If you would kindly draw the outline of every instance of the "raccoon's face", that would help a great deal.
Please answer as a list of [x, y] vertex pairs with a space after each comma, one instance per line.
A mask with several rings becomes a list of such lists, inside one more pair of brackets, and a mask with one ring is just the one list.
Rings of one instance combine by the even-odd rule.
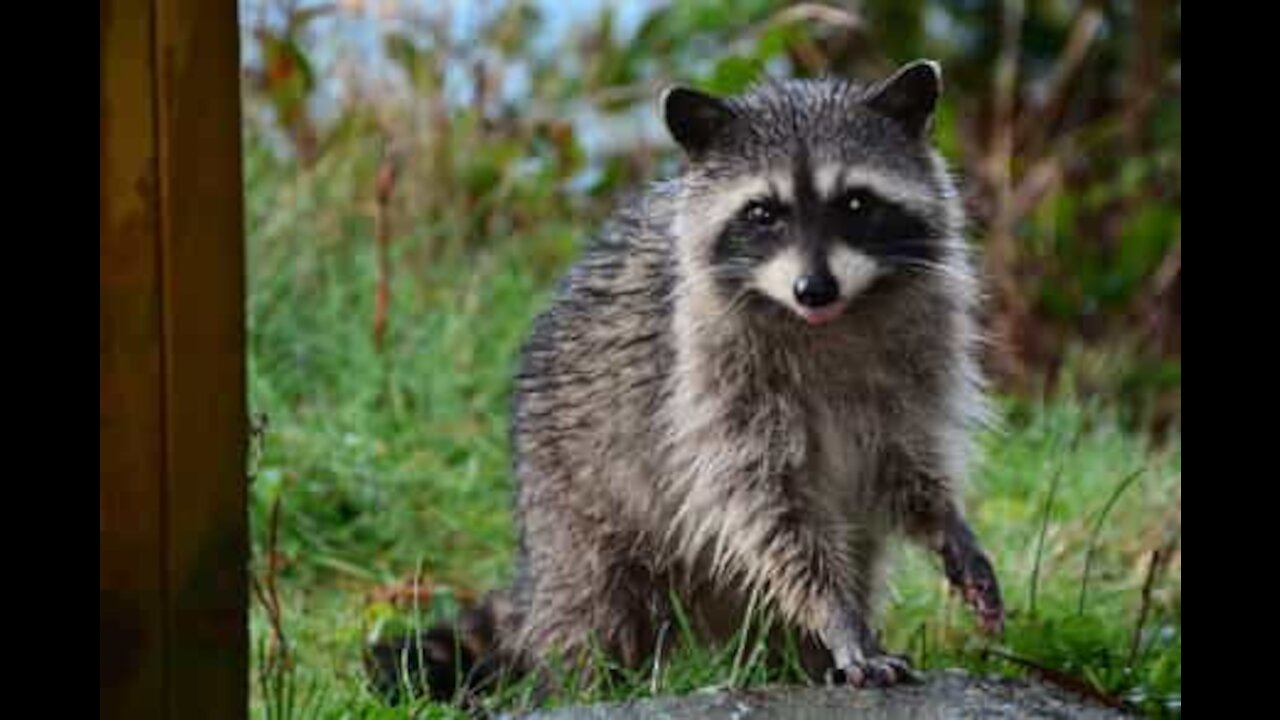
[[887, 276], [938, 269], [947, 247], [951, 194], [925, 136], [941, 86], [937, 65], [923, 61], [909, 64], [882, 83], [866, 88], [835, 81], [793, 81], [765, 86], [743, 96], [724, 100], [680, 87], [663, 94], [664, 117], [671, 132], [693, 161], [684, 179], [682, 205], [677, 214], [677, 234], [690, 261], [729, 299], [764, 297], [814, 326], [830, 322]]

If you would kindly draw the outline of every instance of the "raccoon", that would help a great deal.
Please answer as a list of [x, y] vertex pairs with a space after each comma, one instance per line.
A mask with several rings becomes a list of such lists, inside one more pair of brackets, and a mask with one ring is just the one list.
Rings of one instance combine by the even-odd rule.
[[[1004, 606], [992, 564], [963, 517], [961, 492], [971, 460], [971, 433], [990, 418], [978, 356], [979, 284], [963, 237], [964, 223], [958, 192], [929, 136], [941, 87], [940, 67], [919, 59], [870, 85], [836, 78], [767, 80], [734, 97], [717, 97], [682, 85], [662, 92], [659, 112], [684, 158], [682, 172], [626, 201], [563, 278], [549, 307], [537, 317], [519, 358], [511, 430], [519, 537], [515, 581], [482, 608], [485, 643], [464, 644], [465, 664], [513, 672], [543, 672], [553, 658], [574, 663], [602, 651], [618, 666], [637, 668], [659, 653], [677, 601], [700, 637], [712, 643], [728, 640], [753, 602], [771, 608], [800, 639], [803, 666], [813, 678], [865, 686], [886, 686], [916, 676], [907, 657], [886, 652], [874, 630], [888, 542], [900, 535], [939, 554], [945, 574], [989, 633], [1001, 631]], [[459, 664], [451, 648], [434, 648], [443, 660]], [[458, 689], [445, 682], [437, 698]]]

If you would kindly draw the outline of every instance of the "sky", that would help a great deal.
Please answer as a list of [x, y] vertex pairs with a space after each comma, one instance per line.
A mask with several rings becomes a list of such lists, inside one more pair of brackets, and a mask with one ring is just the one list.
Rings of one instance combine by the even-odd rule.
[[[341, 20], [322, 19], [315, 21], [316, 33], [325, 36], [334, 36], [372, 56], [376, 54], [380, 22], [378, 15], [384, 8], [395, 12], [415, 8], [429, 13], [445, 7], [450, 9], [455, 30], [461, 35], [476, 22], [479, 13], [502, 5], [502, 0], [483, 0], [478, 2], [466, 0], [351, 0], [335, 3], [340, 7], [357, 7], [358, 11], [341, 13]], [[621, 3], [602, 0], [530, 0], [541, 11], [547, 31], [542, 40], [549, 45], [562, 41], [575, 23], [596, 17], [607, 6], [613, 6], [619, 31], [624, 35], [631, 33], [651, 8], [669, 4], [660, 0], [630, 0]], [[239, 0], [242, 25], [256, 19], [264, 8], [269, 9], [279, 4], [274, 0]], [[330, 4], [316, 0], [297, 3], [300, 8], [313, 7]]]
[[[336, 3], [343, 11], [314, 19], [309, 27], [316, 42], [307, 46], [308, 56], [316, 67], [318, 87], [311, 104], [312, 116], [322, 122], [333, 117], [343, 93], [342, 80], [333, 70], [340, 53], [349, 53], [359, 61], [369, 76], [396, 82], [401, 76], [387, 67], [390, 62], [381, 48], [382, 35], [391, 25], [380, 16], [383, 11], [401, 12], [413, 9], [434, 13], [448, 6], [456, 37], [465, 37], [483, 12], [502, 7], [504, 0], [341, 0]], [[662, 0], [633, 0], [609, 3], [604, 0], [530, 0], [541, 12], [545, 29], [537, 39], [544, 48], [553, 48], [566, 41], [576, 23], [592, 20], [608, 5], [615, 11], [615, 28], [620, 38], [630, 35], [652, 8], [668, 4]], [[588, 123], [580, 123], [580, 127], [590, 129], [579, 138], [589, 152], [606, 137], [618, 138], [638, 132], [651, 137], [657, 129], [628, 118], [594, 118]], [[271, 25], [281, 22], [278, 0], [239, 0], [242, 27], [247, 30], [264, 16]], [[510, 67], [506, 73], [508, 97], [520, 96], [523, 76], [519, 67]], [[245, 64], [257, 63], [257, 44], [246, 34], [242, 42], [242, 59]], [[299, 9], [330, 4], [316, 0], [298, 1]], [[469, 88], [469, 78], [459, 75], [455, 87]]]

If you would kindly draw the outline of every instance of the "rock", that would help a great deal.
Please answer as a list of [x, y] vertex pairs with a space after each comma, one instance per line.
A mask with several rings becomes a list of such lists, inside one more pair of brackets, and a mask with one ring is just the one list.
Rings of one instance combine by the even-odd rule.
[[1052, 686], [1025, 680], [973, 676], [955, 669], [929, 673], [922, 684], [863, 690], [846, 687], [776, 687], [750, 690], [712, 691], [640, 701], [569, 707], [539, 711], [523, 716], [522, 720], [821, 720], [841, 718], [864, 720], [948, 720], [966, 718], [1031, 720], [1041, 718], [1084, 720], [1112, 720], [1131, 716]]

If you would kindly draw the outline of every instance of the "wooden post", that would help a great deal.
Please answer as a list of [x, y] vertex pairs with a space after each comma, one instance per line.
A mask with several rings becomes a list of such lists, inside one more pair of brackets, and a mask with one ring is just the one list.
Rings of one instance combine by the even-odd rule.
[[236, 3], [223, 0], [100, 0], [100, 716], [106, 718], [246, 718], [248, 700], [246, 450], [243, 224], [240, 141], [239, 48]]

